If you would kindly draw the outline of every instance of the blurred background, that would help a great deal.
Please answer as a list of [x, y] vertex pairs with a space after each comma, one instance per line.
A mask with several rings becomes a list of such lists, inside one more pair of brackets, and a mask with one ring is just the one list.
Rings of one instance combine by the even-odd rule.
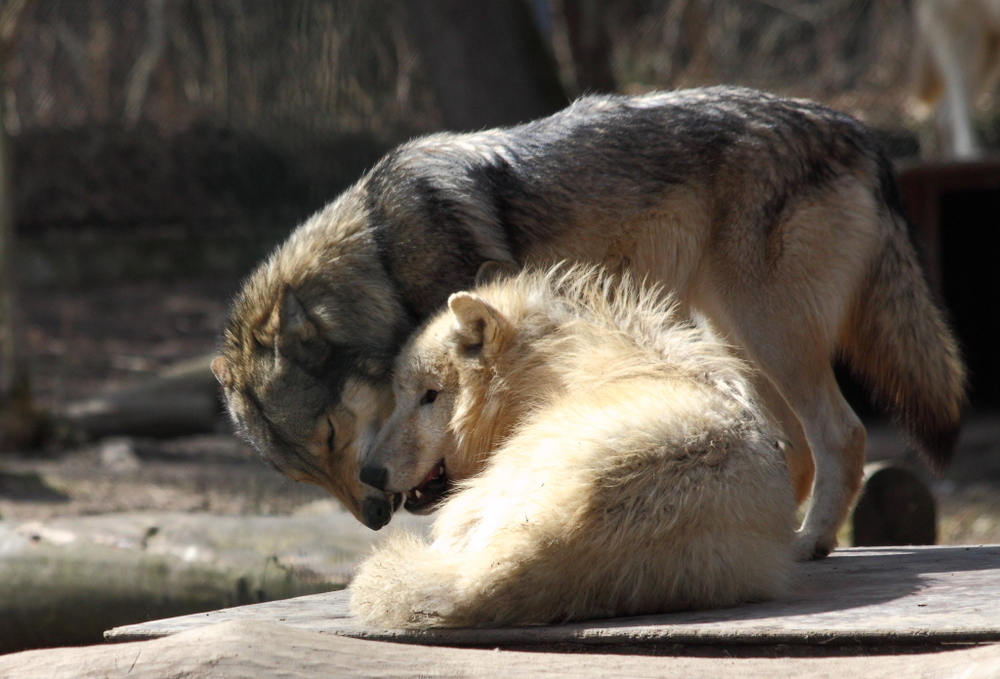
[[[0, 651], [43, 645], [92, 642], [101, 629], [135, 620], [342, 587], [368, 536], [319, 489], [293, 484], [264, 466], [228, 429], [207, 366], [229, 300], [243, 278], [297, 223], [335, 197], [392, 146], [418, 134], [515, 124], [556, 111], [582, 92], [627, 93], [725, 83], [811, 98], [856, 116], [874, 129], [901, 170], [904, 195], [936, 289], [950, 310], [973, 371], [973, 412], [958, 463], [946, 479], [930, 481], [938, 503], [939, 542], [1000, 542], [1000, 428], [994, 424], [1000, 381], [993, 296], [1000, 291], [1000, 268], [996, 267], [1000, 129], [995, 100], [1000, 70], [1000, 3], [995, 0], [123, 0], [0, 0], [0, 514]], [[871, 458], [908, 459], [907, 446], [850, 385], [846, 386], [871, 428]], [[91, 611], [89, 624], [65, 624], [81, 606]]]

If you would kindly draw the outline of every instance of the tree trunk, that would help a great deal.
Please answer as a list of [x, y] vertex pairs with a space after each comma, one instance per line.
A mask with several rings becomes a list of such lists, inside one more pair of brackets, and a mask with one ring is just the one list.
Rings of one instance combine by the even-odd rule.
[[520, 123], [551, 114], [566, 105], [567, 99], [559, 79], [555, 60], [540, 34], [525, 0], [404, 0], [409, 30], [415, 39], [447, 128], [459, 132]]
[[579, 90], [586, 93], [614, 93], [617, 89], [611, 62], [611, 42], [606, 27], [604, 4], [602, 0], [562, 0], [562, 4], [577, 83]]
[[139, 121], [152, 74], [164, 51], [166, 31], [164, 13], [165, 0], [146, 0], [147, 22], [147, 35], [145, 44], [130, 73], [126, 90], [125, 117], [126, 125], [132, 127]]
[[19, 333], [16, 293], [15, 246], [15, 228], [10, 190], [9, 142], [5, 123], [6, 93], [4, 72], [15, 37], [18, 18], [29, 4], [29, 0], [16, 0], [0, 6], [0, 451], [34, 446], [39, 441], [42, 429], [42, 418], [32, 405], [27, 369], [18, 347]]

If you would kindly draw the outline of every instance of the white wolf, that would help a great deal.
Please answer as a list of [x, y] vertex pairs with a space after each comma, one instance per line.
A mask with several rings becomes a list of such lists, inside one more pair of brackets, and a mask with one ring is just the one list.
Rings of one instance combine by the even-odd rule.
[[448, 307], [407, 343], [396, 364], [395, 408], [364, 464], [384, 467], [390, 491], [408, 492], [411, 510], [428, 511], [440, 505], [431, 544], [404, 534], [388, 541], [361, 566], [353, 583], [352, 610], [366, 622], [385, 627], [413, 627], [529, 624], [722, 606], [774, 597], [785, 590], [793, 562], [794, 500], [789, 473], [777, 444], [779, 436], [757, 405], [745, 365], [705, 326], [676, 320], [657, 293], [597, 275], [592, 268], [556, 269], [548, 273], [530, 273], [450, 297]]

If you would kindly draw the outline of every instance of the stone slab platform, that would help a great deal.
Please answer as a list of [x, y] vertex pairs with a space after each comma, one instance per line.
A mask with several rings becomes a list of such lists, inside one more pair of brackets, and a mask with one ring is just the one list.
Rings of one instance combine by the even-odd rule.
[[1000, 545], [842, 549], [823, 561], [799, 564], [796, 588], [787, 599], [720, 610], [592, 621], [574, 624], [515, 628], [437, 630], [421, 632], [376, 629], [364, 625], [349, 614], [348, 592], [333, 592], [154, 621], [116, 628], [104, 633], [107, 640], [118, 642], [153, 639], [228, 621], [260, 621], [305, 630], [369, 640], [461, 647], [578, 651], [604, 653], [669, 653], [724, 654], [743, 648], [765, 649], [758, 654], [825, 654], [897, 652], [902, 646], [917, 650], [935, 650], [1000, 641]]

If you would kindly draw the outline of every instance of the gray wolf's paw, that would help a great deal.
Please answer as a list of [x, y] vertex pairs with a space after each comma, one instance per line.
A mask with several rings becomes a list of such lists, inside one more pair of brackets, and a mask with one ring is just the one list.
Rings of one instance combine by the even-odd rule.
[[829, 537], [816, 535], [815, 533], [804, 531], [797, 532], [792, 548], [793, 554], [796, 561], [808, 561], [822, 559], [829, 555], [837, 547], [837, 541], [836, 536]]

